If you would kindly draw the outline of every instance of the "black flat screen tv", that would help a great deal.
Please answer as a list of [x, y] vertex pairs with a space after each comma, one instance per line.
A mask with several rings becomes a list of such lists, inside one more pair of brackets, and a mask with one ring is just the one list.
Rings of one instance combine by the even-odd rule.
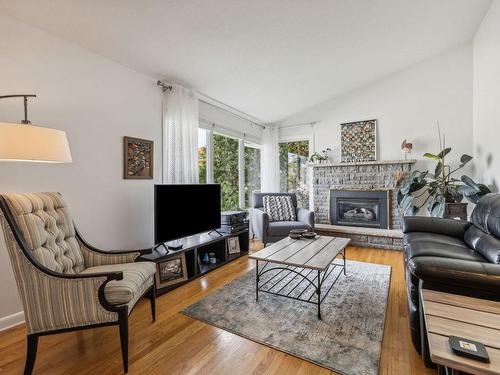
[[154, 188], [154, 229], [155, 245], [161, 244], [188, 236], [220, 228], [221, 224], [221, 189], [219, 184], [157, 184]]

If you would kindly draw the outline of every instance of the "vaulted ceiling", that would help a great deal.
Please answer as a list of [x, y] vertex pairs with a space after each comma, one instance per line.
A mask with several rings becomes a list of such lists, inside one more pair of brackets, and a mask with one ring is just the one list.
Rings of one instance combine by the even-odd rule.
[[152, 77], [176, 81], [184, 84], [267, 122], [274, 122], [403, 68], [471, 39], [488, 8], [492, 0], [104, 0], [0, 0], [0, 12], [35, 26]]

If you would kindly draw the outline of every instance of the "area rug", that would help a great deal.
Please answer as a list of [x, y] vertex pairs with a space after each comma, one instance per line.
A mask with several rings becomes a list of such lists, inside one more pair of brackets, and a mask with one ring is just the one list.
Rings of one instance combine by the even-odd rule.
[[[378, 373], [391, 273], [391, 267], [347, 260], [347, 276], [341, 275], [321, 305], [323, 320], [318, 320], [316, 305], [265, 293], [259, 293], [259, 302], [255, 302], [255, 270], [251, 271], [183, 310], [184, 314], [225, 330], [346, 375], [373, 375]], [[298, 282], [296, 286], [291, 283], [284, 288], [294, 288], [294, 292], [303, 293], [301, 297], [314, 292], [307, 281]], [[336, 276], [333, 272], [325, 282], [322, 290], [326, 290]], [[277, 290], [286, 285], [286, 275], [282, 273], [285, 278], [272, 289]], [[273, 271], [262, 276], [260, 284], [264, 284], [267, 278], [273, 277]]]

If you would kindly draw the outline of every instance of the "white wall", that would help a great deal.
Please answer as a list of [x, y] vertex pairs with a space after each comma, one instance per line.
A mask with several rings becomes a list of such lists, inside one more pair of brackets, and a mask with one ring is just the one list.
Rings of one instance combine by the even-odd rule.
[[[153, 183], [161, 183], [161, 111], [162, 95], [154, 78], [146, 76], [42, 31], [0, 14], [0, 95], [25, 93], [38, 95], [29, 103], [29, 119], [35, 124], [61, 129], [67, 132], [74, 163], [65, 165], [21, 163], [0, 163], [0, 192], [57, 191], [62, 193], [80, 230], [92, 244], [105, 249], [131, 249], [151, 246], [153, 242]], [[123, 135], [155, 140], [155, 180], [123, 180]], [[0, 230], [0, 329], [22, 320], [21, 305], [3, 238]], [[246, 133], [254, 139], [260, 139], [260, 128], [222, 109], [200, 102], [200, 117], [225, 127]], [[19, 122], [23, 116], [22, 99], [0, 100], [0, 122]]]
[[[335, 150], [334, 160], [339, 161], [340, 154], [339, 123], [370, 119], [378, 119], [378, 158], [382, 160], [403, 159], [400, 149], [403, 138], [415, 144], [411, 158], [421, 159], [424, 152], [437, 152], [439, 148], [437, 138], [436, 121], [440, 121], [442, 130], [446, 133], [447, 144], [453, 148], [453, 156], [458, 157], [463, 153], [472, 154], [472, 45], [468, 43], [412, 66], [404, 70], [312, 108], [289, 118], [280, 125], [319, 121], [315, 126], [314, 136], [315, 150], [319, 151], [329, 147]], [[281, 138], [298, 137], [311, 137], [311, 126], [298, 127], [281, 129]], [[419, 162], [418, 168], [425, 168], [424, 164]]]
[[[91, 243], [106, 249], [134, 248], [152, 245], [153, 239], [153, 182], [161, 182], [161, 92], [153, 79], [22, 23], [0, 15], [0, 95], [10, 94], [33, 93], [39, 96], [29, 104], [29, 117], [33, 123], [66, 130], [74, 162], [66, 165], [23, 163], [0, 163], [0, 191], [58, 191], [62, 193], [79, 228]], [[155, 180], [123, 180], [123, 152], [122, 137], [126, 135], [155, 140]], [[11, 320], [1, 319], [22, 310], [4, 243], [0, 238], [0, 325]], [[0, 100], [0, 121], [5, 122], [19, 122], [23, 117], [22, 99]]]
[[474, 139], [475, 173], [478, 180], [490, 185], [494, 191], [498, 191], [500, 183], [500, 0], [494, 0], [490, 8], [478, 30], [474, 39]]

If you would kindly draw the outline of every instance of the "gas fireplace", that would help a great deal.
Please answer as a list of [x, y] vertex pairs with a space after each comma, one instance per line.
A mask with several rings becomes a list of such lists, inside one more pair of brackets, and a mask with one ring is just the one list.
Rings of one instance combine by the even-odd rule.
[[330, 214], [331, 224], [335, 225], [356, 226], [373, 228], [388, 229], [390, 224], [389, 221], [389, 190], [330, 190]]

